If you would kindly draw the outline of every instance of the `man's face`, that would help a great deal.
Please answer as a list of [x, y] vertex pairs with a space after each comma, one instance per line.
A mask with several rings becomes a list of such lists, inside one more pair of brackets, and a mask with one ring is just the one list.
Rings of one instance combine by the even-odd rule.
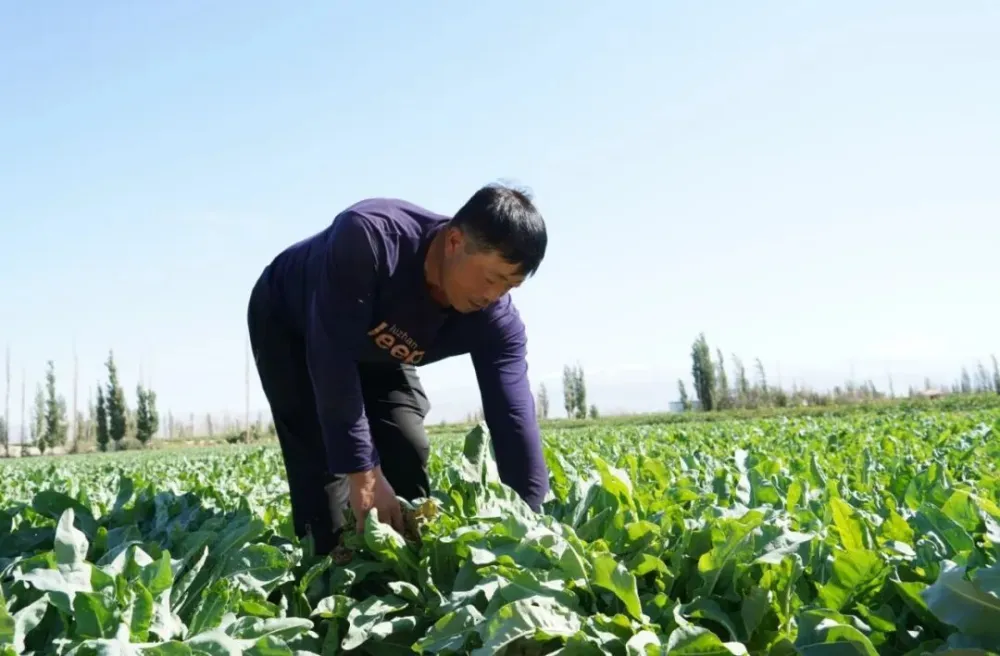
[[448, 301], [457, 311], [464, 313], [474, 312], [486, 307], [523, 282], [524, 277], [517, 266], [506, 261], [496, 252], [467, 253], [467, 239], [459, 230], [449, 228], [445, 238], [444, 259], [442, 270], [442, 282], [444, 291]]

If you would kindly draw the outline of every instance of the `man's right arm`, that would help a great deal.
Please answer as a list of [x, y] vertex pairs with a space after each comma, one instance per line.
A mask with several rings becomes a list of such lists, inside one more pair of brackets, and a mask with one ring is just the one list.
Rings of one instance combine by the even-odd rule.
[[309, 373], [311, 378], [330, 471], [336, 475], [368, 471], [380, 463], [371, 438], [363, 401], [357, 365], [357, 353], [370, 323], [381, 249], [381, 244], [364, 218], [347, 212], [335, 220], [309, 304], [305, 339]]

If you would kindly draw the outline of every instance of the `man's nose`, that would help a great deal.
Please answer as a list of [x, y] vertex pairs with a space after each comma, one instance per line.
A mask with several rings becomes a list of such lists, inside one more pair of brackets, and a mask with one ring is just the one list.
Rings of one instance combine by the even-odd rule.
[[499, 299], [507, 290], [507, 286], [502, 283], [500, 283], [487, 289], [485, 296], [489, 303], [492, 303]]

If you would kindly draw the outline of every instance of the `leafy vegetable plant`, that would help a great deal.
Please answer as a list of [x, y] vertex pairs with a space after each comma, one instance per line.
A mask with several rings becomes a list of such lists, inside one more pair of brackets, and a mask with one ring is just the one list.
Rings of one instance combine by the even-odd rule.
[[0, 466], [0, 654], [126, 654], [171, 656], [183, 654], [529, 654], [592, 655], [699, 654], [784, 656], [966, 654], [996, 654], [1000, 643], [1000, 481], [997, 410], [959, 412], [869, 412], [837, 417], [741, 420], [656, 427], [600, 425], [548, 433], [546, 450], [553, 492], [539, 515], [500, 482], [484, 425], [435, 447], [432, 497], [405, 504], [408, 527], [401, 535], [373, 515], [332, 554], [319, 557], [292, 535], [280, 454], [274, 446], [40, 458]]

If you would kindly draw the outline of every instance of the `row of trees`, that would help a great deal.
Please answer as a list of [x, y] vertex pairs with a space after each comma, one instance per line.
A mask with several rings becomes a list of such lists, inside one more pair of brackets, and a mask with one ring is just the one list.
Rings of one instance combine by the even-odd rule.
[[[36, 390], [30, 428], [31, 441], [42, 451], [65, 444], [68, 430], [67, 409], [64, 397], [56, 394], [54, 366], [52, 361], [47, 362], [44, 388], [41, 384]], [[10, 447], [9, 406], [9, 399], [5, 405], [5, 416], [0, 418], [0, 441], [5, 455], [10, 456]]]
[[142, 445], [147, 445], [159, 429], [159, 414], [156, 407], [156, 393], [139, 382], [136, 388], [136, 410], [132, 412], [126, 400], [123, 387], [120, 383], [113, 353], [111, 351], [105, 364], [108, 375], [107, 382], [103, 385], [98, 381], [96, 402], [92, 410], [95, 438], [98, 449], [106, 452], [112, 444], [115, 449], [121, 449], [128, 437], [133, 437]]
[[[245, 405], [242, 421], [235, 419], [228, 413], [201, 415], [196, 423], [196, 413], [190, 413], [186, 419], [167, 411], [163, 421], [157, 408], [157, 395], [143, 383], [141, 372], [139, 382], [135, 389], [135, 408], [129, 408], [112, 350], [106, 362], [107, 381], [98, 381], [95, 400], [93, 393], [88, 394], [88, 416], [76, 411], [77, 383], [75, 354], [73, 380], [73, 421], [69, 422], [70, 450], [78, 450], [79, 446], [88, 443], [100, 450], [121, 449], [148, 444], [158, 433], [169, 439], [222, 438], [229, 442], [251, 442], [275, 437], [274, 421], [265, 422], [265, 412], [258, 412], [255, 423], [250, 418], [250, 384], [252, 372], [252, 356], [248, 341], [245, 348]], [[44, 395], [39, 393], [29, 421], [25, 406], [24, 372], [22, 371], [21, 431], [20, 440], [22, 447], [36, 446], [40, 449], [50, 447], [48, 441], [39, 443], [38, 436], [44, 434], [36, 418], [44, 416], [40, 409], [44, 404]], [[0, 420], [0, 445], [9, 444], [10, 351], [7, 347], [7, 380], [4, 412]]]
[[[691, 351], [692, 365], [691, 374], [698, 408], [707, 411], [718, 410], [736, 407], [750, 408], [771, 405], [787, 405], [788, 397], [780, 387], [773, 389], [769, 386], [762, 362], [759, 358], [755, 360], [756, 378], [754, 384], [750, 383], [744, 363], [734, 355], [735, 385], [731, 388], [722, 351], [717, 349], [717, 360], [713, 362], [711, 350], [703, 333], [693, 343]], [[694, 406], [688, 394], [684, 381], [678, 378], [678, 391], [681, 404], [684, 410], [690, 410]]]
[[[92, 443], [101, 451], [125, 449], [130, 441], [146, 446], [159, 431], [161, 421], [157, 407], [157, 395], [140, 381], [135, 390], [136, 407], [130, 410], [116, 367], [112, 350], [105, 363], [107, 381], [98, 381], [96, 399], [88, 399], [88, 417], [76, 410], [76, 373], [74, 368], [72, 422], [68, 416], [66, 398], [56, 393], [55, 363], [47, 361], [44, 385], [37, 386], [29, 422], [21, 422], [21, 447], [33, 445], [42, 452], [64, 446], [72, 435], [71, 450], [76, 451], [81, 444]], [[729, 370], [721, 349], [715, 348], [715, 358], [704, 334], [700, 334], [691, 346], [691, 372], [693, 399], [683, 379], [677, 381], [681, 409], [710, 411], [738, 408], [785, 407], [793, 405], [836, 405], [896, 396], [890, 377], [887, 391], [879, 390], [871, 379], [860, 383], [850, 381], [823, 393], [795, 383], [789, 391], [770, 382], [760, 359], [754, 359], [752, 380], [743, 362], [734, 354]], [[909, 395], [947, 393], [1000, 392], [1000, 365], [993, 355], [991, 372], [981, 361], [973, 373], [963, 366], [959, 378], [950, 386], [936, 388], [926, 379], [922, 392], [910, 387]], [[563, 368], [563, 400], [566, 416], [571, 419], [598, 418], [596, 404], [587, 404], [587, 387], [582, 365]], [[220, 426], [208, 415], [205, 422], [208, 438], [220, 433], [229, 441], [250, 441], [274, 435], [273, 423], [265, 427], [262, 415], [258, 414], [256, 425], [250, 422], [248, 400], [246, 424], [242, 426], [225, 414]], [[3, 415], [0, 419], [0, 447], [10, 456], [10, 353], [8, 348], [6, 363], [7, 384]], [[196, 426], [193, 413], [188, 424], [167, 413], [165, 432], [169, 438], [193, 438], [203, 434]], [[547, 387], [542, 383], [537, 394], [537, 411], [540, 419], [548, 419], [551, 402]], [[25, 417], [24, 386], [22, 382], [21, 416]], [[470, 421], [482, 420], [480, 411], [468, 417]], [[25, 423], [31, 439], [25, 439]]]
[[[578, 419], [598, 417], [598, 410], [595, 404], [587, 405], [587, 391], [585, 377], [582, 366], [578, 364], [574, 366], [565, 365], [563, 371], [563, 396], [564, 408], [567, 418]], [[540, 386], [536, 403], [539, 419], [547, 419], [550, 411], [550, 401], [547, 389], [543, 382]]]
[[[691, 348], [691, 376], [695, 400], [691, 399], [683, 380], [678, 379], [678, 392], [683, 410], [697, 409], [708, 411], [739, 408], [782, 407], [793, 405], [832, 405], [868, 401], [897, 396], [890, 376], [886, 391], [878, 389], [871, 379], [859, 383], [852, 380], [825, 393], [794, 383], [791, 390], [769, 384], [763, 364], [759, 358], [754, 361], [755, 379], [751, 382], [743, 363], [737, 356], [733, 356], [734, 383], [730, 384], [722, 350], [717, 348], [715, 360], [703, 332], [694, 341]], [[992, 356], [992, 375], [980, 361], [974, 379], [963, 366], [959, 380], [950, 386], [951, 393], [995, 392], [1000, 395], [1000, 368], [996, 357]], [[948, 387], [935, 387], [929, 379], [925, 379], [923, 392], [910, 386], [907, 394], [912, 397], [922, 394], [935, 395], [949, 391]]]
[[[992, 374], [988, 372], [982, 362], [978, 362], [975, 378], [970, 375], [966, 367], [962, 367], [959, 380], [952, 384], [951, 389], [952, 393], [974, 393], [994, 392], [1000, 395], [1000, 365], [996, 356], [991, 354], [992, 368]], [[928, 388], [929, 381], [925, 383]]]
[[[37, 385], [29, 427], [30, 441], [42, 452], [65, 444], [69, 430], [68, 412], [65, 398], [57, 393], [54, 362], [50, 360], [46, 363], [45, 383]], [[0, 442], [5, 456], [11, 456], [10, 396], [11, 388], [10, 351], [8, 346], [6, 350], [5, 364], [6, 388], [3, 415], [0, 419]], [[24, 425], [22, 425], [20, 438], [22, 451], [25, 445]], [[22, 384], [22, 418], [25, 410], [24, 388]]]
[[[79, 450], [83, 444], [92, 443], [101, 451], [126, 448], [126, 440], [133, 439], [145, 446], [159, 430], [160, 421], [155, 392], [139, 383], [136, 388], [136, 406], [134, 410], [129, 407], [124, 390], [120, 382], [113, 352], [110, 351], [105, 365], [108, 376], [106, 381], [97, 383], [96, 400], [88, 400], [88, 416], [76, 410], [76, 373], [74, 367], [72, 420], [68, 410], [65, 397], [56, 393], [56, 371], [53, 361], [47, 361], [44, 385], [37, 385], [30, 415], [26, 414], [24, 387], [22, 383], [21, 415], [28, 420], [22, 423], [20, 439], [22, 454], [25, 448], [33, 446], [42, 453], [66, 446], [72, 434], [71, 452]], [[8, 347], [6, 359], [6, 389], [4, 414], [0, 421], [0, 441], [5, 455], [10, 456], [10, 352]]]
[[[769, 380], [762, 361], [758, 358], [753, 359], [751, 374], [741, 359], [733, 354], [729, 368], [721, 348], [711, 349], [703, 332], [694, 341], [691, 347], [691, 394], [682, 378], [677, 381], [680, 408], [686, 411], [696, 409], [707, 411], [733, 409], [748, 409], [802, 405], [823, 406], [866, 402], [897, 396], [890, 376], [887, 389], [879, 389], [871, 379], [860, 382], [850, 380], [827, 391], [820, 391], [795, 383], [788, 389], [776, 384]], [[921, 391], [910, 386], [907, 393], [911, 398], [918, 395], [934, 396], [950, 392], [957, 394], [1000, 392], [1000, 364], [995, 356], [991, 356], [992, 372], [981, 361], [973, 374], [963, 366], [959, 379], [949, 386], [936, 386], [927, 378]], [[563, 368], [563, 397], [566, 416], [573, 419], [596, 418], [598, 414], [595, 404], [587, 408], [587, 390], [582, 366], [578, 364]], [[540, 420], [548, 417], [550, 401], [546, 387], [543, 383], [538, 390], [536, 406]]]

